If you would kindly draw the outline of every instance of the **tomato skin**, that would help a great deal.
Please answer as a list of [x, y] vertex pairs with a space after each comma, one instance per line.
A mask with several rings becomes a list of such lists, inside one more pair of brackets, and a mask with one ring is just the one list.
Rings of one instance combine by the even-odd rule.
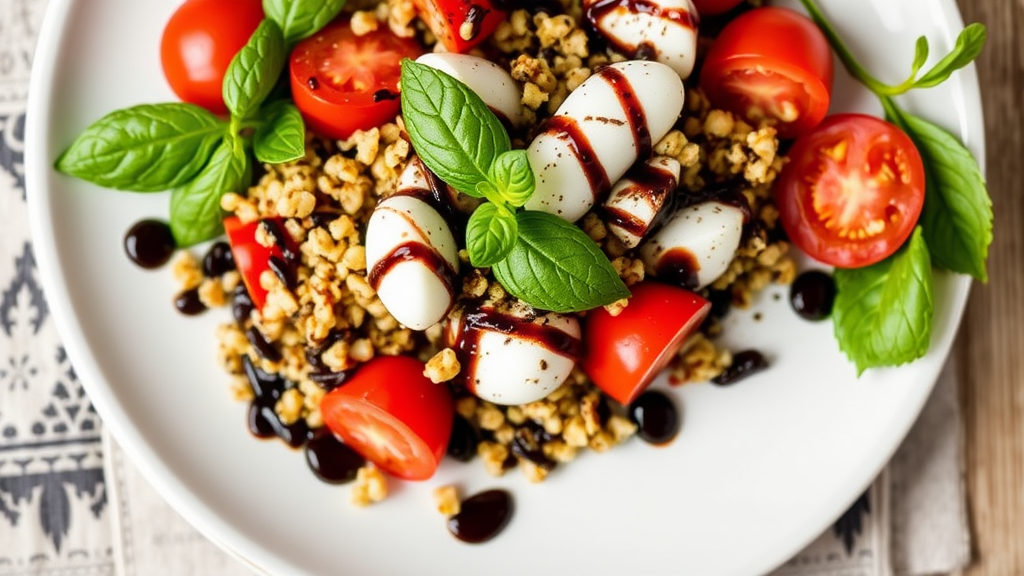
[[897, 127], [879, 118], [861, 114], [838, 114], [829, 117], [810, 133], [796, 140], [787, 155], [788, 161], [780, 174], [774, 190], [782, 224], [792, 242], [816, 260], [839, 267], [854, 268], [870, 265], [886, 258], [898, 249], [912, 233], [923, 207], [925, 190], [925, 176], [921, 157], [910, 138]]
[[406, 480], [423, 480], [432, 476], [445, 454], [454, 419], [454, 404], [447, 385], [434, 383], [423, 375], [424, 364], [415, 358], [404, 356], [377, 356], [362, 365], [344, 384], [325, 395], [319, 406], [326, 426], [351, 447], [386, 473]]
[[267, 290], [262, 287], [259, 280], [261, 274], [269, 268], [270, 257], [275, 257], [283, 260], [283, 251], [276, 245], [269, 248], [262, 245], [256, 240], [256, 234], [258, 227], [262, 224], [260, 220], [244, 223], [236, 216], [228, 216], [223, 223], [236, 267], [248, 291], [250, 298], [257, 309], [262, 309], [266, 300]]
[[[422, 19], [449, 52], [464, 53], [488, 37], [507, 16], [507, 12], [497, 9], [490, 0], [414, 0], [414, 4]], [[474, 35], [468, 40], [462, 37], [460, 31], [463, 23], [468, 20], [471, 9], [484, 14]]]
[[724, 13], [738, 6], [744, 0], [692, 0], [693, 3], [699, 15], [716, 15]]
[[161, 62], [165, 77], [173, 91], [181, 100], [201, 106], [216, 114], [224, 114], [228, 111], [222, 97], [223, 78], [232, 59], [247, 42], [264, 17], [261, 0], [187, 0], [174, 13], [165, 26], [161, 40]]
[[298, 43], [290, 54], [289, 71], [293, 100], [310, 128], [322, 135], [336, 139], [346, 139], [355, 131], [373, 128], [394, 120], [400, 109], [398, 90], [401, 58], [415, 59], [424, 52], [417, 40], [397, 37], [385, 27], [361, 36], [353, 34], [348, 19], [340, 19]]
[[688, 336], [698, 329], [710, 310], [710, 303], [699, 295], [684, 288], [653, 281], [646, 281], [631, 287], [632, 295], [627, 306], [615, 317], [602, 308], [591, 310], [585, 318], [583, 328], [584, 355], [580, 365], [595, 384], [611, 397], [626, 406], [637, 398], [667, 365]]
[[834, 71], [832, 53], [826, 38], [811, 19], [792, 10], [776, 7], [762, 7], [745, 12], [726, 25], [709, 49], [701, 70], [700, 85], [713, 105], [730, 111], [754, 124], [764, 117], [775, 118], [779, 137], [785, 139], [794, 138], [810, 130], [824, 118], [829, 108]]

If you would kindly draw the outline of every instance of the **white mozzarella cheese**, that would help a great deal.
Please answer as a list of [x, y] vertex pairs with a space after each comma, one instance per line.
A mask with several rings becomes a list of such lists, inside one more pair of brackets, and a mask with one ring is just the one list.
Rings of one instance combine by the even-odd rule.
[[526, 151], [536, 179], [536, 191], [526, 205], [528, 209], [546, 211], [572, 222], [583, 216], [594, 204], [597, 197], [608, 191], [613, 183], [619, 180], [636, 160], [650, 155], [653, 145], [667, 133], [678, 119], [684, 100], [683, 84], [678, 75], [668, 65], [647, 61], [627, 61], [601, 67], [567, 97], [541, 133], [531, 143]]
[[698, 290], [712, 283], [727, 270], [741, 241], [745, 216], [744, 210], [734, 205], [713, 200], [708, 200], [680, 210], [640, 247], [640, 254], [649, 272], [656, 277], [683, 284], [688, 288]]

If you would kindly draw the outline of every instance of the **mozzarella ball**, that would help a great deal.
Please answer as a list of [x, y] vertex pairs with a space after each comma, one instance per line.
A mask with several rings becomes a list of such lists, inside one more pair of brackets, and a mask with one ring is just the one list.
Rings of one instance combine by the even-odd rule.
[[596, 198], [608, 191], [638, 159], [650, 157], [653, 147], [675, 124], [684, 105], [684, 88], [678, 74], [664, 64], [646, 61], [627, 61], [601, 67], [570, 94], [527, 149], [528, 158], [535, 175], [536, 189], [525, 208], [549, 212], [571, 222], [578, 220], [594, 205]]
[[740, 244], [746, 212], [742, 208], [735, 205], [714, 200], [707, 200], [681, 209], [640, 247], [640, 253], [648, 272], [657, 278], [698, 290], [713, 282], [726, 271]]
[[395, 194], [382, 200], [375, 209], [367, 225], [365, 245], [368, 279], [383, 304], [398, 322], [413, 330], [424, 330], [441, 320], [451, 308], [457, 284], [458, 261], [457, 246], [448, 224], [433, 206], [416, 195]]
[[570, 374], [580, 353], [581, 330], [577, 317], [551, 313], [531, 319], [518, 318], [486, 307], [458, 310], [451, 315], [446, 334], [448, 345], [455, 349], [462, 365], [462, 375], [469, 390], [480, 398], [497, 404], [512, 405], [527, 403], [542, 399], [562, 385]]

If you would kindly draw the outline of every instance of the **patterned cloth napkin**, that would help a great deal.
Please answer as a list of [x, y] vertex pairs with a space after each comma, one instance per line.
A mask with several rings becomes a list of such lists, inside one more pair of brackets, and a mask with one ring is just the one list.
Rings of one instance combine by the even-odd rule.
[[[47, 0], [0, 0], [0, 576], [207, 576], [247, 576], [253, 572], [206, 540], [171, 510], [124, 457], [114, 441], [103, 434], [102, 425], [63, 350], [40, 284], [27, 225], [23, 151], [27, 88], [35, 40]], [[879, 576], [943, 573], [963, 567], [970, 560], [963, 478], [963, 442], [953, 365], [948, 365], [918, 423], [884, 473], [836, 524], [800, 554], [778, 569], [772, 576]]]

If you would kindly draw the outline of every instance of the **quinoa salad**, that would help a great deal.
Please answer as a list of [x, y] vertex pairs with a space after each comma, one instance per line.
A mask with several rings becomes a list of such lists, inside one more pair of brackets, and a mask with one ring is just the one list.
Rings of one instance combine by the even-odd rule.
[[[212, 276], [202, 254], [182, 250], [172, 264], [182, 292], [194, 291], [206, 307], [235, 306], [235, 321], [219, 327], [219, 354], [232, 395], [241, 402], [272, 406], [272, 412], [254, 418], [277, 419], [271, 429], [306, 428], [311, 435], [324, 426], [319, 404], [332, 384], [322, 374], [352, 371], [375, 356], [409, 354], [425, 362], [425, 374], [435, 383], [452, 387], [460, 429], [468, 425], [479, 439], [456, 455], [477, 460], [495, 477], [517, 469], [531, 481], [538, 482], [585, 450], [603, 452], [637, 435], [637, 426], [620, 406], [595, 387], [580, 368], [574, 368], [564, 384], [542, 399], [523, 404], [501, 405], [475, 397], [460, 381], [460, 357], [445, 340], [443, 321], [419, 333], [398, 323], [368, 283], [364, 229], [378, 201], [396, 192], [400, 175], [416, 158], [400, 115], [380, 127], [357, 132], [347, 139], [335, 141], [308, 134], [305, 157], [290, 163], [263, 166], [265, 172], [250, 189], [222, 196], [221, 207], [245, 223], [281, 217], [284, 225], [274, 233], [261, 226], [255, 238], [266, 247], [281, 242], [273, 233], [284, 235], [298, 250], [289, 279], [266, 270], [259, 279], [268, 294], [262, 310], [239, 302], [248, 299], [237, 271]], [[747, 202], [754, 220], [726, 271], [702, 292], [716, 304], [710, 318], [684, 343], [667, 368], [671, 383], [702, 382], [721, 376], [732, 364], [732, 351], [715, 346], [720, 317], [730, 306], [749, 307], [756, 293], [772, 283], [790, 284], [797, 274], [787, 243], [777, 231], [778, 212], [770, 198], [771, 186], [783, 163], [770, 120], [756, 127], [728, 112], [713, 108], [700, 90], [687, 86], [685, 109], [673, 128], [653, 146], [654, 154], [676, 159], [681, 167], [677, 195], [700, 194], [710, 187], [727, 185]], [[523, 148], [571, 92], [600, 66], [627, 59], [623, 54], [593, 47], [582, 24], [579, 5], [569, 5], [560, 14], [514, 10], [485, 45], [521, 88], [526, 122], [512, 133], [513, 147]], [[486, 269], [469, 268], [461, 277], [453, 308], [484, 303], [525, 319], [539, 312], [510, 296]], [[627, 287], [638, 284], [651, 274], [640, 257], [613, 235], [597, 210], [584, 215], [579, 226], [600, 246]], [[429, 35], [416, 17], [411, 1], [394, 0], [354, 12], [350, 23], [356, 34], [386, 26], [399, 36]], [[387, 497], [385, 477], [370, 463], [358, 471], [351, 500], [361, 506]], [[254, 373], [284, 381], [270, 400], [253, 383]], [[612, 314], [629, 304], [623, 300], [607, 305]], [[451, 512], [452, 494], [444, 489], [445, 509]], [[470, 266], [465, 248], [458, 253], [463, 266]]]

